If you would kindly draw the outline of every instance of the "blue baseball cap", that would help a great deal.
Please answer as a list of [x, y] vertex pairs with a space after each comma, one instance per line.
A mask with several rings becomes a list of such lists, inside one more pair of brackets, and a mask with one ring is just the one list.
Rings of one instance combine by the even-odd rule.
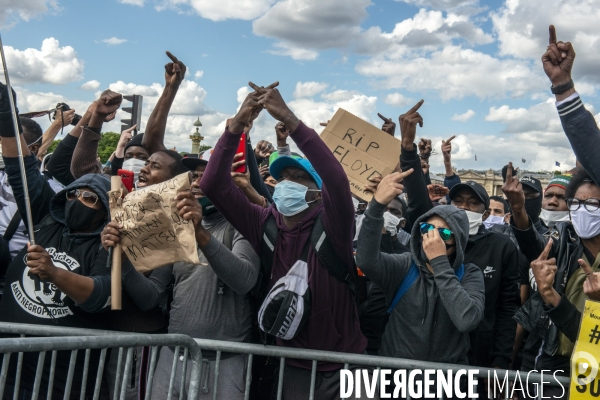
[[308, 173], [313, 179], [317, 185], [319, 189], [322, 189], [322, 181], [320, 177], [310, 162], [310, 161], [304, 158], [297, 159], [289, 156], [281, 156], [270, 164], [269, 170], [271, 175], [274, 179], [279, 180], [281, 171], [288, 167], [293, 167], [301, 169]]

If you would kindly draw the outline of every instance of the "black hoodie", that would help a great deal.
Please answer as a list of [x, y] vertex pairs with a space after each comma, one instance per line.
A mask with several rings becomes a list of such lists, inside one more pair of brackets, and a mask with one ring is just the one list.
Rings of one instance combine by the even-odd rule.
[[[92, 233], [71, 233], [65, 222], [66, 191], [77, 188], [88, 187], [98, 194], [105, 207], [108, 221], [109, 206], [107, 193], [110, 188], [110, 182], [103, 176], [94, 174], [86, 175], [72, 183], [62, 191], [55, 194], [37, 168], [37, 161], [34, 156], [26, 156], [24, 160], [26, 170], [36, 243], [46, 249], [51, 256], [55, 266], [85, 276], [91, 277], [94, 281], [94, 288], [90, 297], [83, 304], [77, 304], [52, 284], [45, 282], [36, 283], [27, 273], [29, 269], [24, 262], [27, 251], [25, 246], [9, 266], [6, 276], [6, 289], [0, 303], [0, 321], [83, 328], [106, 329], [105, 313], [97, 313], [105, 310], [109, 303], [110, 289], [110, 271], [106, 268], [107, 252], [101, 247], [100, 236], [104, 223]], [[23, 190], [19, 168], [18, 158], [4, 158], [6, 169], [21, 214], [26, 215]], [[64, 387], [69, 363], [69, 352], [59, 352], [56, 364], [55, 398]], [[22, 385], [26, 390], [32, 386], [37, 364], [37, 354], [27, 353], [24, 359]], [[75, 386], [81, 385], [81, 377], [73, 379], [73, 395], [79, 389]], [[89, 387], [93, 387], [95, 372], [90, 372], [91, 382]], [[94, 369], [98, 364], [90, 361], [90, 369]], [[81, 374], [82, 368], [76, 368], [76, 374]], [[78, 357], [78, 364], [83, 361], [82, 357]], [[7, 382], [12, 381], [10, 372]], [[50, 362], [50, 357], [46, 357], [46, 361]], [[48, 382], [42, 382], [43, 387]]]

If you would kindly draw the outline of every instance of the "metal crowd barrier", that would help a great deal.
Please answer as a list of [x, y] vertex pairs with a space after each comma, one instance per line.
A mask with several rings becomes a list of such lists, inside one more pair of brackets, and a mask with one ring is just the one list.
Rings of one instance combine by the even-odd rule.
[[[99, 389], [107, 348], [119, 348], [119, 357], [117, 371], [117, 382], [121, 381], [120, 399], [124, 399], [126, 382], [129, 378], [133, 346], [151, 346], [150, 368], [145, 399], [149, 399], [160, 345], [175, 347], [174, 357], [167, 398], [171, 399], [175, 383], [176, 365], [181, 349], [185, 349], [182, 371], [179, 378], [180, 394], [184, 393], [187, 359], [189, 354], [192, 365], [188, 393], [188, 399], [196, 399], [199, 393], [203, 350], [216, 352], [213, 390], [212, 395], [213, 400], [218, 399], [218, 379], [222, 352], [248, 355], [247, 364], [245, 398], [249, 400], [253, 356], [266, 356], [279, 358], [279, 378], [277, 390], [277, 399], [281, 400], [283, 392], [283, 381], [286, 359], [310, 360], [312, 364], [309, 400], [314, 400], [317, 366], [317, 362], [321, 361], [342, 364], [347, 369], [350, 365], [371, 367], [375, 370], [386, 369], [426, 370], [478, 370], [477, 378], [487, 378], [489, 373], [495, 372], [504, 377], [506, 373], [510, 381], [514, 380], [519, 371], [486, 368], [461, 365], [346, 353], [287, 348], [254, 344], [201, 339], [193, 339], [186, 335], [172, 334], [141, 334], [7, 323], [0, 323], [0, 333], [21, 335], [22, 338], [0, 339], [0, 353], [5, 355], [0, 377], [0, 399], [3, 393], [7, 374], [8, 361], [12, 353], [18, 353], [21, 360], [23, 352], [39, 352], [38, 370], [36, 374], [33, 400], [37, 400], [41, 373], [40, 369], [47, 351], [52, 351], [53, 360], [59, 350], [71, 350], [72, 362], [68, 372], [71, 378], [77, 350], [86, 350], [86, 363], [84, 369], [84, 375], [88, 368], [89, 354], [90, 349], [102, 349], [94, 393], [94, 400], [98, 399]], [[551, 386], [558, 386], [559, 382], [567, 389], [570, 383], [569, 377], [558, 377], [547, 383]], [[541, 383], [543, 377], [538, 373], [531, 373], [528, 378]], [[121, 378], [122, 352], [127, 349], [124, 373]], [[504, 399], [510, 399], [508, 384], [504, 394]], [[116, 386], [113, 399], [118, 398]], [[23, 337], [27, 335], [52, 337]], [[50, 377], [55, 372], [51, 368]], [[18, 392], [13, 396], [16, 400]], [[65, 394], [65, 399], [70, 398]]]

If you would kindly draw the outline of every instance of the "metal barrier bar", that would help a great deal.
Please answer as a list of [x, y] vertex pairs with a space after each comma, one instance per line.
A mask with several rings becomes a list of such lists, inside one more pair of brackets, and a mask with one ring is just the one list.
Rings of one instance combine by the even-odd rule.
[[281, 400], [282, 399], [283, 385], [284, 376], [285, 364], [285, 357], [281, 357], [280, 361], [279, 376], [277, 394], [277, 400]]
[[47, 399], [51, 399], [53, 397], [51, 396], [52, 392], [54, 383], [54, 379], [56, 370], [57, 351], [52, 351], [51, 363], [50, 367], [49, 380], [47, 396]]
[[[96, 379], [93, 397], [93, 400], [98, 400], [99, 398], [102, 380], [107, 351], [107, 349], [102, 349], [101, 351], [98, 369]], [[47, 397], [50, 398], [50, 396]]]
[[38, 360], [38, 365], [37, 365], [35, 378], [33, 390], [32, 400], [37, 400], [39, 392], [42, 376], [45, 358], [46, 353], [47, 352], [43, 351], [39, 353]]
[[71, 351], [71, 355], [67, 378], [66, 386], [63, 400], [69, 400], [70, 396], [70, 393], [72, 385], [74, 370], [77, 354], [78, 349], [74, 349]]
[[[133, 359], [133, 352], [134, 348], [130, 346], [127, 350], [126, 360], [123, 377], [121, 384], [120, 396], [119, 400], [124, 400], [126, 395], [127, 383], [129, 381], [131, 372], [131, 367]], [[117, 379], [117, 387], [119, 381]]]
[[117, 363], [115, 381], [115, 386], [113, 389], [113, 399], [116, 400], [118, 399], [119, 391], [119, 386], [118, 382], [120, 382], [122, 373], [123, 347], [119, 348]]
[[156, 367], [158, 356], [158, 346], [153, 346], [151, 349], [150, 367], [149, 372], [146, 388], [145, 400], [150, 400], [155, 369]]
[[175, 349], [173, 359], [172, 368], [170, 378], [167, 400], [171, 400], [172, 399], [172, 395], [174, 384], [174, 380], [177, 367], [177, 361], [179, 356], [180, 350], [180, 346], [176, 346]]
[[183, 362], [180, 382], [180, 386], [179, 395], [182, 399], [185, 388], [186, 377], [187, 371], [187, 366], [188, 350], [186, 347], [184, 350], [184, 354], [182, 362]]
[[249, 400], [251, 383], [252, 377], [253, 354], [249, 354], [247, 363], [246, 380], [244, 398], [244, 400]]
[[314, 400], [314, 396], [316, 380], [317, 364], [317, 360], [313, 360], [312, 362], [311, 377], [310, 387], [309, 396], [309, 400]]
[[0, 372], [0, 398], [3, 398], [5, 387], [6, 379], [8, 374], [8, 370], [11, 354], [12, 353], [5, 353], [3, 359], [3, 363], [2, 368]]
[[89, 371], [89, 363], [91, 350], [90, 349], [86, 349], [84, 360], [84, 366], [82, 380], [82, 385], [81, 389], [80, 400], [85, 400], [85, 394], [87, 386], [87, 379]]
[[220, 365], [222, 355], [222, 351], [217, 351], [216, 356], [215, 366], [213, 390], [213, 400], [217, 400], [218, 381]]
[[[20, 388], [20, 383], [22, 371], [23, 357], [24, 356], [23, 352], [19, 352], [18, 356], [17, 369], [15, 380], [15, 389], [14, 393], [13, 400], [17, 400]], [[23, 337], [26, 335], [22, 334], [19, 336]]]

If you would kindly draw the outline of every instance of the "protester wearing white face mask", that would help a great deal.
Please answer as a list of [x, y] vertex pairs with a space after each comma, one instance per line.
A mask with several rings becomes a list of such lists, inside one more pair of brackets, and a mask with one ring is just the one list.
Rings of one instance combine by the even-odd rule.
[[569, 222], [570, 218], [565, 195], [566, 189], [571, 179], [571, 175], [564, 174], [554, 177], [549, 183], [544, 193], [542, 205], [542, 210], [540, 214], [540, 218], [547, 227], [551, 229], [559, 222]]
[[[573, 350], [585, 300], [600, 294], [586, 293], [583, 288], [587, 275], [581, 265], [589, 265], [594, 273], [599, 271], [600, 259], [600, 187], [594, 183], [586, 171], [581, 167], [573, 176], [565, 193], [571, 222], [557, 222], [554, 226], [555, 234], [547, 238], [536, 231], [524, 210], [521, 185], [516, 182], [508, 182], [503, 189], [509, 200], [513, 213], [512, 228], [524, 254], [531, 263], [532, 289], [531, 297], [515, 315], [518, 323], [531, 333], [524, 348], [522, 371], [534, 367], [552, 370], [568, 376], [570, 369], [570, 357]], [[549, 323], [543, 324], [536, 323], [542, 318], [548, 318]]]

